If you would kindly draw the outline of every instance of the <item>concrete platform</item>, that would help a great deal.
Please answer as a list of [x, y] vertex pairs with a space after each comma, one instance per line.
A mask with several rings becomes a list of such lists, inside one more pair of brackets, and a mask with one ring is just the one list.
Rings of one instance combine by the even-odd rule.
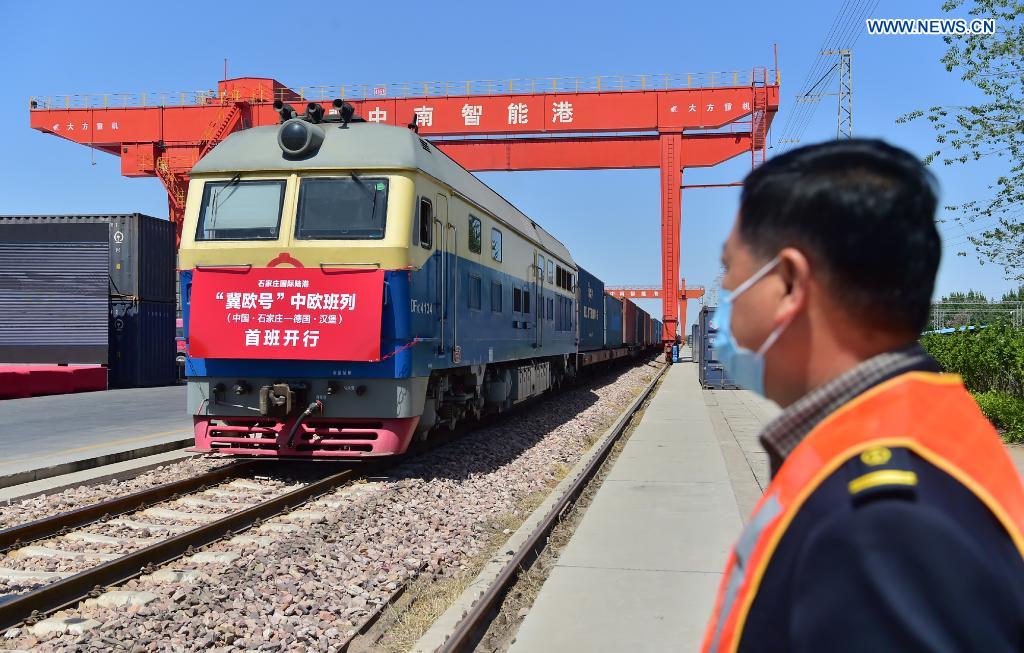
[[[728, 551], [770, 479], [767, 456], [757, 440], [760, 429], [780, 411], [775, 404], [747, 391], [700, 389], [695, 363], [684, 362], [673, 366], [565, 549], [516, 635], [511, 653], [698, 651]], [[1019, 470], [1024, 474], [1024, 445], [1007, 446]]]
[[[688, 651], [698, 649], [728, 552], [743, 525], [737, 490], [760, 494], [760, 489], [722, 411], [708, 406], [693, 363], [674, 364], [558, 561], [516, 637], [512, 653], [538, 653], [572, 651]], [[730, 408], [736, 432], [759, 428], [759, 421]], [[729, 464], [721, 440], [732, 439], [738, 457]], [[768, 413], [769, 407], [753, 402], [745, 409]], [[721, 428], [714, 427], [711, 416], [714, 412]]]
[[0, 402], [0, 489], [94, 467], [183, 448], [191, 443], [193, 434], [191, 419], [187, 412], [184, 386], [115, 390], [6, 400]]

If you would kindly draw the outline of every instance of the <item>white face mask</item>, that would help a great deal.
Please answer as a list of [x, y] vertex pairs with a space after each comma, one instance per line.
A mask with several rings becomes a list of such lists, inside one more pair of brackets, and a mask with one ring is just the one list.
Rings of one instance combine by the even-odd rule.
[[755, 352], [739, 346], [731, 330], [731, 316], [733, 303], [736, 298], [766, 276], [780, 262], [780, 258], [776, 256], [732, 291], [721, 290], [720, 302], [713, 320], [713, 325], [717, 330], [714, 345], [716, 358], [720, 361], [727, 372], [727, 376], [741, 387], [765, 397], [765, 354], [781, 335], [790, 322], [784, 323], [774, 330]]

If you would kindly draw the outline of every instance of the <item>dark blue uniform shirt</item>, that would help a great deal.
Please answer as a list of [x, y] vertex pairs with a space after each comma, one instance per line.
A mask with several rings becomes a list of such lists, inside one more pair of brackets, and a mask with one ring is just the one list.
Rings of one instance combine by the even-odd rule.
[[[1000, 653], [1024, 650], [1024, 560], [992, 512], [961, 483], [908, 450], [892, 449], [892, 456], [884, 465], [868, 467], [858, 456], [838, 468], [810, 497], [782, 536], [756, 594], [740, 640], [740, 653], [870, 653], [883, 651]], [[775, 472], [792, 450], [823, 418], [872, 386], [911, 370], [939, 371], [935, 362], [916, 345], [874, 357], [796, 402], [765, 428], [761, 437]], [[865, 473], [886, 468], [915, 473], [916, 485], [885, 485], [852, 493], [848, 484]]]
[[828, 478], [802, 507], [780, 541], [751, 608], [740, 644], [739, 652], [840, 653], [894, 651], [1003, 653], [1024, 650], [1024, 562], [1007, 533], [985, 505], [959, 482], [911, 452], [893, 448], [893, 458], [886, 467], [915, 471], [918, 481], [914, 487], [884, 486], [852, 495], [847, 483], [865, 473], [864, 464], [854, 458]]

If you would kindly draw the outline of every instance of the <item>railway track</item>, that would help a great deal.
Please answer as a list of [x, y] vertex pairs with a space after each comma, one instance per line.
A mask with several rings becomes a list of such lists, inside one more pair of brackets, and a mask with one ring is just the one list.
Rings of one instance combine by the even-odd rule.
[[[387, 571], [387, 565], [377, 562], [376, 554], [363, 552], [357, 541], [351, 545], [343, 542], [349, 533], [369, 537], [368, 527], [375, 529], [391, 515], [399, 516], [426, 497], [440, 508], [443, 494], [434, 491], [408, 488], [410, 492], [402, 497], [402, 487], [413, 481], [407, 480], [377, 494], [373, 493], [381, 486], [374, 481], [370, 482], [371, 491], [357, 490], [355, 496], [368, 497], [364, 499], [340, 499], [324, 497], [312, 506], [290, 513], [300, 504], [355, 480], [353, 471], [348, 470], [298, 487], [279, 490], [279, 494], [260, 503], [195, 527], [186, 528], [111, 560], [100, 561], [65, 577], [55, 578], [25, 594], [3, 597], [3, 576], [0, 568], [0, 632], [17, 624], [37, 622], [40, 627], [49, 623], [38, 623], [44, 615], [73, 606], [90, 597], [97, 598], [97, 602], [87, 601], [75, 612], [94, 615], [104, 623], [119, 619], [109, 610], [97, 614], [91, 603], [103, 608], [144, 604], [116, 603], [128, 597], [122, 595], [152, 593], [150, 601], [170, 601], [177, 609], [189, 611], [188, 605], [212, 606], [217, 610], [231, 610], [235, 608], [224, 605], [222, 584], [215, 590], [203, 590], [209, 580], [207, 575], [218, 578], [217, 583], [232, 583], [254, 573], [248, 565], [264, 565], [285, 571], [277, 559], [252, 559], [256, 551], [265, 551], [272, 534], [275, 541], [282, 537], [295, 539], [297, 548], [311, 554], [315, 552], [317, 560], [334, 560], [342, 550], [360, 568], [369, 565], [377, 571], [367, 571], [368, 576]], [[0, 531], [0, 553], [5, 549], [12, 553], [52, 537], [62, 541], [83, 542], [72, 535], [83, 529], [96, 532], [101, 524], [119, 520], [156, 522], [172, 526], [172, 520], [159, 510], [165, 502], [180, 502], [185, 498], [185, 505], [205, 502], [204, 493], [216, 495], [226, 492], [238, 492], [239, 488], [227, 488], [232, 482], [245, 481], [258, 473], [260, 462], [246, 462], [215, 470], [214, 476], [205, 475], [147, 490], [61, 515]], [[388, 627], [390, 612], [413, 579], [431, 564], [425, 547], [414, 551], [406, 547], [389, 565], [407, 565], [408, 572], [397, 583], [388, 583], [389, 577], [378, 576], [381, 584], [378, 590], [370, 590], [370, 585], [361, 583], [372, 594], [364, 594], [370, 601], [368, 610], [358, 610], [358, 619], [352, 618], [349, 625], [339, 626], [342, 634], [331, 636], [327, 625], [323, 627], [337, 650], [360, 650], [361, 644], [373, 640], [380, 629]], [[331, 599], [316, 594], [318, 610], [336, 610], [339, 620], [356, 609], [356, 603], [346, 604], [344, 592], [352, 593], [352, 580], [341, 581], [340, 564], [325, 576], [322, 571], [318, 578], [332, 577], [338, 579], [325, 588]], [[224, 540], [222, 544], [200, 554], [209, 557], [226, 555], [233, 558], [208, 567], [203, 564], [195, 564], [194, 556], [156, 570], [162, 565], [188, 555], [194, 550], [220, 539]], [[641, 397], [629, 405], [613, 428], [619, 434], [644, 398], [650, 393], [657, 378], [643, 390]], [[281, 524], [292, 519], [290, 515], [313, 511], [323, 511], [321, 521], [295, 525]], [[531, 442], [527, 435], [522, 444], [509, 443], [502, 439], [482, 440], [498, 450], [507, 450], [510, 455]], [[414, 478], [416, 487], [424, 485], [452, 488], [452, 482], [423, 480], [420, 473], [409, 475], [408, 471], [396, 473], [396, 478]], [[273, 604], [276, 593], [297, 592], [285, 589], [271, 581], [261, 589], [268, 604]], [[415, 462], [421, 457], [418, 453], [403, 460], [413, 466], [424, 465], [426, 470], [437, 465], [436, 461]], [[254, 525], [260, 520], [275, 516], [280, 516], [244, 535], [229, 537], [234, 533]], [[330, 516], [331, 512], [342, 509], [342, 504], [347, 512], [343, 530]], [[28, 638], [29, 629], [14, 628], [18, 634], [6, 637]], [[517, 422], [532, 420], [528, 412], [517, 411]], [[240, 574], [234, 572], [225, 578], [221, 573], [226, 568], [247, 569]], [[108, 636], [96, 635], [97, 641], [108, 647], [113, 640]], [[10, 645], [15, 646], [21, 641], [26, 641], [26, 648], [33, 648], [35, 640], [10, 640]], [[496, 465], [495, 470], [505, 469], [493, 461], [488, 464], [480, 463], [482, 469], [488, 469], [488, 465]], [[570, 493], [560, 499], [564, 507], [571, 503]], [[250, 583], [245, 581], [233, 592], [242, 592]], [[144, 576], [121, 587], [116, 587], [132, 577]], [[442, 509], [430, 511], [430, 515], [446, 515]], [[260, 580], [256, 577], [256, 597], [260, 596]], [[279, 526], [286, 526], [293, 529], [276, 534]], [[130, 623], [133, 608], [129, 608], [125, 623]], [[359, 467], [359, 476], [363, 476], [367, 468], [365, 464]], [[101, 597], [107, 586], [117, 590]], [[590, 404], [577, 397], [581, 409]], [[426, 451], [427, 460], [438, 454]], [[507, 420], [496, 420], [499, 429], [508, 428], [499, 425]], [[72, 620], [84, 621], [88, 618], [75, 616]], [[222, 636], [208, 633], [207, 638], [215, 636], [214, 641]], [[551, 424], [559, 424], [558, 418], [551, 418]], [[326, 613], [313, 611], [322, 619]], [[605, 446], [605, 455], [611, 444], [610, 440]], [[406, 523], [407, 527], [416, 524], [416, 520]], [[431, 566], [427, 571], [436, 572], [436, 566]], [[439, 445], [451, 438], [440, 438]], [[132, 512], [140, 512], [139, 518], [133, 517]], [[188, 579], [180, 574], [195, 574]], [[375, 464], [375, 472], [384, 471]], [[158, 513], [144, 513], [158, 508]], [[419, 535], [409, 535], [414, 540]], [[386, 510], [390, 506], [398, 510]]]
[[[33, 620], [101, 593], [103, 587], [118, 584], [186, 554], [324, 494], [351, 480], [357, 472], [349, 468], [288, 486], [283, 483], [261, 483], [251, 480], [261, 468], [259, 461], [246, 461], [185, 479], [0, 531], [0, 549], [11, 560], [22, 562], [21, 569], [0, 568], [0, 581], [26, 591], [0, 593], [0, 630]], [[73, 571], [46, 571], [43, 566], [68, 565]], [[151, 536], [139, 539], [132, 535], [140, 531]], [[111, 527], [117, 535], [96, 532]], [[182, 506], [200, 510], [194, 512], [182, 511]], [[112, 553], [104, 548], [123, 549]]]
[[669, 366], [664, 366], [615, 422], [572, 482], [553, 503], [533, 530], [514, 551], [500, 570], [481, 593], [476, 589], [479, 595], [446, 636], [442, 645], [436, 648], [436, 653], [466, 653], [475, 649], [498, 613], [502, 600], [519, 578], [541, 554], [552, 531], [571, 508], [603, 465], [635, 415], [644, 405]]

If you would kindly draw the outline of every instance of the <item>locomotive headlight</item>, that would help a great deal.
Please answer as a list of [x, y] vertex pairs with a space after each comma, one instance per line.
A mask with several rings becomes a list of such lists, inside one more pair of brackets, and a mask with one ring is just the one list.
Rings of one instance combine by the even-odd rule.
[[316, 153], [323, 141], [325, 134], [319, 126], [311, 124], [299, 118], [293, 118], [283, 123], [279, 129], [278, 142], [284, 154], [288, 157], [299, 157], [310, 156]]

